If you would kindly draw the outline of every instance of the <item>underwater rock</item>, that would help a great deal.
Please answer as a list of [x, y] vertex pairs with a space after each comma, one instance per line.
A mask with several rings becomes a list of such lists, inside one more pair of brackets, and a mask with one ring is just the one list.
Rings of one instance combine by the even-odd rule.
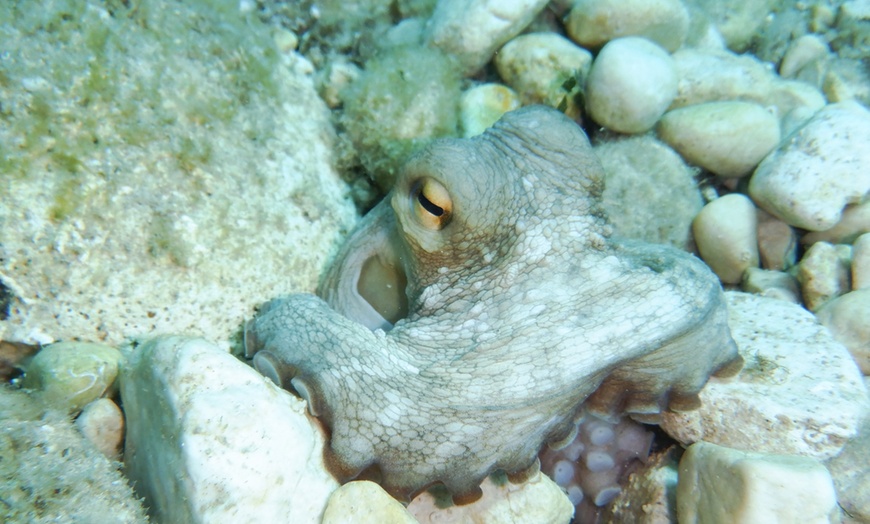
[[343, 485], [333, 492], [329, 499], [320, 524], [343, 524], [351, 522], [355, 524], [418, 524], [418, 522], [404, 506], [393, 498], [376, 483], [369, 481], [353, 481]]
[[833, 336], [849, 350], [862, 372], [866, 375], [870, 375], [870, 321], [870, 289], [865, 288], [852, 291], [844, 294], [829, 301], [816, 312], [819, 321], [831, 330]]
[[739, 193], [731, 193], [709, 202], [695, 218], [692, 225], [693, 235], [701, 257], [725, 284], [734, 284], [739, 283], [746, 269], [758, 267], [759, 261], [757, 234], [757, 222], [755, 206], [749, 198]]
[[851, 251], [848, 245], [835, 245], [825, 242], [816, 242], [806, 251], [797, 268], [796, 277], [800, 283], [803, 301], [808, 310], [815, 312], [828, 302], [848, 292], [851, 288], [851, 279], [850, 265]]
[[494, 83], [488, 83], [473, 87], [463, 92], [460, 101], [460, 125], [463, 137], [468, 138], [481, 134], [505, 114], [522, 106], [519, 97], [513, 90], [506, 86]]
[[587, 48], [596, 49], [617, 38], [629, 36], [638, 36], [651, 40], [671, 53], [681, 46], [687, 35], [689, 24], [689, 13], [679, 0], [581, 0], [574, 4], [566, 20], [566, 31], [575, 42]]
[[103, 455], [112, 460], [119, 460], [124, 437], [124, 416], [120, 409], [115, 402], [107, 398], [102, 398], [89, 403], [75, 421], [75, 425], [79, 430]]

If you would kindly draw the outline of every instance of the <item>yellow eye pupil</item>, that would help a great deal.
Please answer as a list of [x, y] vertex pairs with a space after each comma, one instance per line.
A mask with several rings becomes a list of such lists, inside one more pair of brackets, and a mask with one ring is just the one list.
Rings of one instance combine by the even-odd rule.
[[413, 212], [419, 223], [432, 230], [439, 230], [446, 226], [452, 215], [452, 200], [448, 191], [441, 183], [429, 178], [425, 178], [414, 184], [411, 192]]

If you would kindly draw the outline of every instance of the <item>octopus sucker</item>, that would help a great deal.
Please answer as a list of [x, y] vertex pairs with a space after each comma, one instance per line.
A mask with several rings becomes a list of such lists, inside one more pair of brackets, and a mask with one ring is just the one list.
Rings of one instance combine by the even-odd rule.
[[440, 139], [409, 157], [391, 193], [359, 222], [325, 274], [317, 296], [297, 293], [265, 305], [245, 330], [248, 356], [265, 351], [264, 371], [304, 397], [329, 431], [328, 461], [345, 481], [376, 465], [381, 482], [396, 498], [406, 498], [438, 482], [447, 487], [458, 502], [473, 500], [484, 477], [500, 469], [518, 480], [534, 468], [542, 445], [566, 443], [580, 412], [655, 422], [662, 411], [696, 408], [699, 392], [711, 374], [734, 374], [741, 364], [728, 329], [726, 304], [717, 277], [695, 256], [670, 247], [614, 238], [600, 203], [604, 172], [580, 126], [554, 109], [534, 105], [509, 113], [483, 134], [469, 139]]

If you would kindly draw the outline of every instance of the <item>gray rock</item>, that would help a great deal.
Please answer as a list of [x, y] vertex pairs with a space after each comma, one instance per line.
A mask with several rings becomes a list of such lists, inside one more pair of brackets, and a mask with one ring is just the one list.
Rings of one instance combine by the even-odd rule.
[[870, 467], [867, 459], [870, 455], [870, 416], [864, 420], [859, 432], [859, 436], [849, 442], [844, 448], [842, 453], [828, 462], [827, 466], [832, 476], [838, 495], [838, 502], [847, 517], [843, 522], [860, 523], [870, 522]]

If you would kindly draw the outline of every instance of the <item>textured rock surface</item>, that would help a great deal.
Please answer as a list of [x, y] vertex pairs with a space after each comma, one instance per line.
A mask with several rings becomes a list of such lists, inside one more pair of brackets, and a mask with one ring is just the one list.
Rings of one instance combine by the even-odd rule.
[[304, 59], [278, 54], [266, 28], [241, 16], [235, 3], [153, 1], [149, 9], [114, 4], [110, 15], [101, 4], [72, 0], [35, 9], [27, 2], [11, 1], [0, 4], [0, 40], [6, 42], [0, 98], [4, 100], [4, 126], [0, 126], [1, 190], [0, 284], [14, 297], [0, 324], [0, 339], [38, 343], [76, 339], [117, 343], [135, 334], [168, 332], [206, 334], [225, 346], [255, 305], [284, 290], [311, 290], [331, 248], [353, 220], [354, 211], [341, 182], [330, 166], [331, 131], [326, 110], [308, 78], [294, 69]]
[[685, 445], [702, 440], [735, 448], [770, 453], [803, 455], [819, 459], [829, 458], [839, 453], [846, 441], [855, 436], [860, 423], [870, 406], [860, 372], [846, 349], [808, 312], [799, 306], [780, 300], [735, 292], [725, 292], [729, 305], [729, 325], [745, 364], [740, 374], [731, 379], [712, 379], [701, 393], [702, 406], [699, 410], [680, 414], [664, 414], [661, 427], [669, 434]]
[[680, 462], [677, 492], [677, 514], [679, 524], [713, 524], [792, 523], [797, 522], [817, 524], [840, 522], [840, 513], [832, 479], [826, 468], [816, 460], [804, 457], [747, 452], [699, 441], [687, 449]]
[[610, 506], [606, 507], [602, 515], [602, 521], [624, 524], [670, 524], [677, 521], [676, 508], [676, 490], [678, 479], [677, 467], [682, 448], [675, 445], [667, 449], [653, 454], [644, 465], [630, 475], [621, 492]]
[[820, 231], [832, 228], [841, 218], [845, 205], [859, 203], [870, 190], [870, 172], [865, 167], [870, 164], [870, 150], [863, 145], [870, 143], [870, 111], [854, 102], [828, 105], [817, 113], [806, 125], [786, 139], [783, 144], [763, 161], [750, 180], [749, 191], [754, 201], [764, 209], [792, 225], [813, 231]]
[[303, 402], [279, 389], [251, 368], [205, 340], [179, 337], [165, 337], [150, 340], [131, 350], [122, 377], [122, 397], [127, 417], [125, 460], [128, 476], [160, 522], [186, 523], [201, 522], [281, 522], [318, 523], [329, 496], [339, 485], [323, 467], [323, 437], [313, 421], [305, 415]]

